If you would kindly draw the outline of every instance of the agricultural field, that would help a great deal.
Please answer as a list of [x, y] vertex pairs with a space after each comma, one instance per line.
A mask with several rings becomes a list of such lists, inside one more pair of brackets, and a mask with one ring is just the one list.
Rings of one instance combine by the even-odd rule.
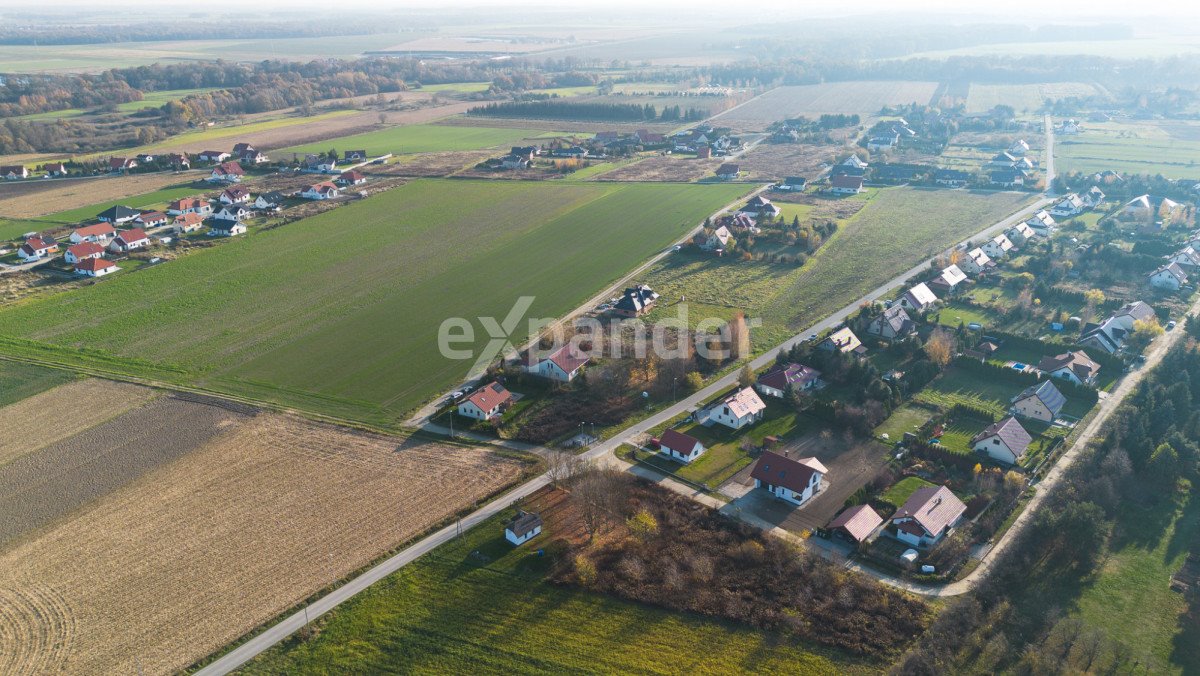
[[1060, 173], [1113, 170], [1126, 174], [1160, 174], [1168, 178], [1196, 178], [1200, 173], [1200, 124], [1177, 121], [1165, 122], [1143, 121], [1120, 121], [1105, 123], [1084, 123], [1084, 132], [1075, 136], [1060, 136], [1055, 143], [1056, 167]]
[[1175, 35], [1158, 35], [1116, 40], [1087, 40], [1052, 42], [1039, 41], [980, 45], [960, 48], [913, 53], [901, 58], [908, 59], [928, 58], [933, 59], [942, 59], [954, 56], [1058, 56], [1089, 55], [1113, 58], [1161, 58], [1200, 53], [1200, 41], [1193, 36]]
[[[355, 203], [221, 246], [84, 288], [12, 304], [0, 312], [1, 351], [207, 387], [308, 409], [389, 424], [405, 412], [461, 379], [473, 362], [443, 358], [438, 347], [439, 324], [447, 317], [505, 316], [522, 294], [536, 297], [526, 316], [551, 318], [569, 310], [747, 190], [746, 186], [452, 181], [418, 180]], [[475, 349], [487, 344], [482, 328], [476, 326]], [[516, 343], [528, 332], [523, 323], [513, 337]]]
[[1002, 85], [971, 83], [966, 103], [968, 113], [986, 112], [998, 105], [1007, 105], [1012, 107], [1018, 115], [1035, 113], [1042, 108], [1046, 100], [1074, 97], [1084, 98], [1098, 95], [1101, 93], [1093, 84], [1080, 82], [1058, 82], [1053, 83]]
[[386, 578], [323, 618], [317, 635], [309, 640], [292, 639], [262, 654], [242, 670], [248, 674], [326, 672], [458, 673], [479, 672], [536, 673], [728, 673], [750, 671], [814, 674], [873, 674], [880, 668], [831, 651], [816, 649], [785, 636], [697, 615], [674, 612], [546, 582], [547, 557], [537, 557], [536, 548], [575, 534], [558, 526], [557, 507], [535, 502], [533, 506], [548, 522], [542, 535], [529, 546], [514, 549], [503, 538], [501, 517], [489, 521]]
[[404, 154], [450, 151], [463, 151], [526, 144], [546, 133], [532, 129], [448, 126], [420, 124], [405, 126], [397, 126], [355, 135], [335, 138], [318, 143], [290, 147], [279, 150], [277, 154], [295, 153], [300, 154], [325, 152], [334, 147], [339, 151], [354, 149], [365, 149], [373, 156], [387, 153]]
[[175, 672], [202, 658], [322, 588], [365, 565], [383, 553], [521, 478], [526, 464], [485, 449], [372, 435], [213, 401], [153, 393], [131, 394], [132, 385], [93, 389], [97, 381], [79, 381], [89, 387], [62, 386], [41, 402], [59, 417], [71, 417], [95, 403], [94, 395], [116, 396], [134, 408], [70, 436], [26, 452], [0, 468], [0, 510], [16, 516], [20, 532], [4, 532], [0, 552], [0, 673], [112, 673], [145, 670], [152, 673]]
[[24, 220], [39, 219], [55, 213], [88, 208], [101, 203], [116, 203], [121, 200], [141, 196], [179, 186], [189, 178], [187, 174], [161, 172], [78, 180], [47, 180], [31, 184], [38, 189], [29, 189], [30, 183], [0, 184], [0, 219]]
[[60, 385], [68, 383], [75, 379], [75, 375], [71, 372], [48, 368], [20, 362], [0, 360], [0, 406], [6, 406]]
[[939, 86], [934, 82], [878, 81], [834, 82], [815, 85], [785, 86], [773, 89], [732, 110], [716, 115], [713, 124], [732, 127], [738, 131], [763, 130], [771, 123], [785, 118], [801, 116], [814, 117], [827, 113], [874, 115], [884, 106], [914, 103], [928, 104]]
[[[145, 93], [142, 100], [117, 104], [116, 109], [121, 112], [136, 112], [146, 108], [157, 108], [169, 102], [181, 99], [189, 95], [214, 91], [218, 88], [195, 88], [187, 89], [154, 91]], [[41, 121], [63, 119], [68, 119], [86, 114], [88, 111], [84, 109], [69, 109], [63, 110], [19, 116], [17, 119], [28, 121]]]

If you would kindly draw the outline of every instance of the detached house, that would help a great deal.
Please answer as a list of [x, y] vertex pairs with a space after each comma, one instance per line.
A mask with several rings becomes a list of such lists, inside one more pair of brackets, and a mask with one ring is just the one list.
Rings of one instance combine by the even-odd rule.
[[497, 382], [492, 382], [477, 389], [469, 396], [459, 403], [457, 410], [459, 415], [480, 420], [487, 420], [499, 416], [514, 401], [511, 393]]
[[82, 260], [74, 264], [74, 269], [77, 274], [93, 277], [100, 277], [115, 272], [119, 269], [113, 262], [97, 257]]
[[178, 234], [187, 234], [199, 230], [202, 226], [204, 219], [200, 214], [190, 212], [176, 216], [172, 224], [175, 232]]
[[815, 456], [795, 459], [770, 451], [765, 451], [756, 462], [751, 473], [756, 489], [763, 489], [778, 498], [797, 505], [804, 505], [823, 489], [823, 478], [829, 471]]
[[786, 177], [783, 182], [779, 183], [775, 188], [776, 191], [791, 192], [802, 192], [806, 189], [807, 183], [807, 179], [803, 177], [794, 177]]
[[1008, 154], [1015, 157], [1024, 157], [1026, 153], [1031, 149], [1029, 145], [1023, 138], [1015, 141], [1008, 149]]
[[9, 166], [0, 167], [0, 175], [7, 180], [11, 180], [24, 179], [29, 177], [29, 171], [25, 166], [19, 165]]
[[789, 391], [801, 392], [810, 390], [816, 387], [819, 382], [820, 372], [810, 367], [795, 363], [777, 364], [758, 377], [755, 387], [762, 395], [778, 398], [785, 398]]
[[246, 188], [241, 186], [231, 186], [223, 191], [219, 196], [219, 200], [222, 204], [231, 205], [245, 204], [250, 201], [251, 197], [250, 191]]
[[1052, 216], [1060, 218], [1068, 218], [1082, 213], [1086, 207], [1079, 195], [1072, 193], [1066, 196], [1051, 208], [1049, 212]]
[[260, 210], [279, 210], [286, 197], [283, 193], [276, 191], [260, 194], [254, 201], [251, 206], [255, 209]]
[[543, 521], [538, 514], [520, 511], [505, 525], [505, 539], [515, 546], [520, 546], [540, 534], [542, 530]]
[[1155, 288], [1170, 291], [1179, 291], [1188, 280], [1188, 275], [1178, 263], [1170, 262], [1151, 273], [1147, 276], [1151, 285]]
[[937, 544], [960, 523], [966, 511], [966, 505], [945, 486], [925, 486], [914, 491], [907, 501], [892, 515], [891, 522], [896, 527], [896, 538], [905, 543], [918, 548], [930, 547]]
[[920, 283], [906, 291], [899, 301], [899, 305], [905, 309], [920, 313], [926, 312], [931, 309], [936, 305], [938, 298], [928, 286], [924, 283]]
[[971, 445], [975, 452], [985, 454], [994, 461], [1010, 465], [1015, 465], [1021, 460], [1032, 441], [1032, 437], [1020, 424], [1014, 416], [1010, 416], [989, 426], [972, 438]]
[[347, 150], [349, 151], [344, 151], [343, 156], [344, 161], [349, 162], [360, 162], [368, 159], [367, 151], [363, 150]]
[[962, 284], [968, 280], [967, 275], [956, 265], [953, 264], [942, 270], [940, 274], [929, 283], [929, 286], [944, 294], [951, 294], [957, 291]]
[[663, 433], [659, 442], [660, 452], [674, 460], [686, 464], [694, 460], [704, 453], [706, 449], [700, 441], [691, 436], [669, 428]]
[[725, 249], [732, 238], [732, 234], [725, 225], [720, 225], [708, 236], [701, 248], [710, 251], [717, 251]]
[[140, 216], [135, 220], [147, 228], [153, 228], [162, 226], [167, 224], [168, 220], [168, 216], [160, 212], [154, 210], [141, 212]]
[[1079, 341], [1079, 345], [1096, 347], [1110, 354], [1117, 352], [1133, 329], [1135, 322], [1156, 320], [1156, 315], [1152, 307], [1141, 301], [1135, 301], [1127, 304], [1098, 324], [1092, 323], [1085, 325]]
[[916, 326], [904, 308], [897, 304], [886, 309], [871, 321], [867, 329], [868, 334], [877, 336], [881, 338], [891, 340], [908, 336], [916, 330]]
[[224, 182], [229, 183], [236, 182], [240, 182], [245, 172], [236, 160], [231, 162], [225, 162], [213, 168], [207, 181], [212, 182]]
[[52, 240], [47, 241], [39, 237], [32, 237], [19, 247], [17, 253], [20, 258], [28, 262], [38, 260], [45, 256], [59, 252], [58, 244]]
[[762, 419], [766, 408], [765, 404], [752, 388], [746, 387], [720, 400], [705, 410], [698, 417], [706, 426], [717, 423], [733, 429], [738, 429], [754, 423]]
[[863, 192], [864, 179], [860, 176], [838, 175], [830, 178], [830, 185], [829, 192], [835, 194], [857, 194]]
[[740, 172], [740, 168], [739, 165], [731, 163], [724, 163], [718, 167], [715, 173], [718, 178], [722, 180], [733, 180], [737, 178]]
[[204, 151], [197, 156], [200, 162], [212, 162], [217, 163], [224, 162], [230, 158], [232, 154], [222, 151]]
[[1007, 187], [1024, 186], [1028, 173], [1024, 170], [1013, 168], [1006, 168], [1004, 169], [999, 169], [989, 172], [989, 179], [992, 184]]
[[1022, 222], [1015, 225], [1005, 233], [1006, 235], [1013, 244], [1017, 247], [1021, 247], [1037, 235], [1027, 223]]
[[202, 216], [206, 216], [212, 213], [213, 209], [207, 200], [200, 197], [191, 197], [173, 201], [168, 206], [167, 214], [172, 215], [179, 215], [187, 213], [194, 213]]
[[651, 311], [660, 295], [646, 285], [639, 286], [626, 288], [622, 296], [614, 306], [612, 312], [617, 316], [633, 318]]
[[315, 184], [309, 186], [298, 194], [303, 198], [313, 200], [325, 200], [337, 198], [340, 193], [338, 187], [331, 182], [327, 181]]
[[118, 205], [110, 208], [98, 214], [96, 218], [100, 221], [115, 225], [123, 224], [134, 221], [141, 215], [141, 212], [126, 206]]
[[1012, 399], [1011, 412], [1015, 415], [1051, 424], [1059, 416], [1066, 401], [1065, 396], [1055, 387], [1053, 383], [1048, 380], [1039, 384], [1030, 386]]
[[777, 218], [782, 211], [768, 199], [756, 194], [739, 211], [744, 214], [754, 217], [765, 217], [771, 219]]
[[981, 247], [984, 252], [993, 260], [1002, 260], [1015, 248], [1012, 242], [1004, 234], [1000, 234], [984, 243]]
[[1040, 210], [1024, 222], [1035, 233], [1042, 236], [1048, 236], [1054, 233], [1057, 225], [1050, 213], [1045, 210]]
[[1079, 350], [1051, 356], [1044, 356], [1037, 366], [1037, 370], [1050, 377], [1065, 380], [1078, 385], [1093, 385], [1101, 366], [1094, 361], [1084, 352]]
[[309, 173], [335, 173], [337, 170], [337, 159], [328, 157], [321, 155], [307, 155], [302, 164], [302, 170]]
[[523, 368], [526, 372], [560, 382], [570, 382], [583, 371], [584, 366], [589, 362], [590, 358], [580, 352], [573, 344], [568, 343], [543, 356], [539, 355], [536, 350], [532, 349], [527, 353], [524, 361]]
[[116, 230], [111, 224], [105, 223], [101, 223], [77, 229], [71, 233], [69, 239], [72, 243], [76, 244], [84, 242], [90, 242], [104, 244], [110, 239], [116, 235]]
[[218, 216], [211, 221], [208, 236], [220, 236], [231, 237], [245, 234], [247, 230], [246, 226], [237, 219], [231, 219]]
[[832, 333], [832, 334], [817, 345], [817, 349], [833, 352], [836, 351], [845, 354], [852, 354], [860, 357], [866, 353], [867, 349], [849, 327], [844, 327]]
[[351, 170], [341, 174], [335, 181], [339, 184], [345, 186], [359, 185], [367, 182], [366, 176], [356, 170]]
[[117, 234], [108, 247], [110, 251], [117, 252], [127, 252], [146, 247], [150, 245], [150, 241], [144, 230], [140, 228], [133, 228]]
[[212, 217], [217, 220], [225, 220], [240, 221], [251, 216], [251, 211], [243, 205], [224, 205]]
[[1186, 270], [1193, 270], [1200, 266], [1200, 251], [1189, 245], [1167, 257], [1168, 263], [1173, 263], [1178, 265]]
[[968, 251], [966, 255], [958, 264], [962, 270], [969, 274], [982, 274], [995, 267], [995, 264], [980, 247], [976, 248]]
[[1098, 208], [1104, 203], [1106, 196], [1104, 192], [1097, 186], [1093, 186], [1088, 192], [1083, 195], [1081, 199], [1087, 208], [1092, 209]]

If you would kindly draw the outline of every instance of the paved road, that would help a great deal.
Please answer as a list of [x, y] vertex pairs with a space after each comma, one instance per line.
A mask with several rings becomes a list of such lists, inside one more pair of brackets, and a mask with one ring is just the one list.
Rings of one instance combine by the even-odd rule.
[[1046, 196], [1054, 196], [1052, 184], [1056, 175], [1055, 170], [1054, 145], [1055, 140], [1053, 129], [1053, 122], [1050, 115], [1046, 114], [1044, 118], [1045, 144], [1046, 148], [1044, 153], [1045, 157], [1045, 174]]

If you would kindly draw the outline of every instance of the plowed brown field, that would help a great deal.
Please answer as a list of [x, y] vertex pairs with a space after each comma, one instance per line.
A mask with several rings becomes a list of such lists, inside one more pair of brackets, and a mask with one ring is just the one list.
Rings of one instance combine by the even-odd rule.
[[[282, 415], [223, 412], [222, 431], [198, 449], [153, 470], [40, 531], [0, 551], [0, 674], [173, 672], [218, 649], [330, 583], [367, 564], [377, 556], [519, 477], [521, 463], [497, 456], [489, 450], [363, 434]], [[164, 448], [189, 441], [160, 428], [155, 443]], [[161, 396], [157, 401], [209, 410], [213, 406]]]

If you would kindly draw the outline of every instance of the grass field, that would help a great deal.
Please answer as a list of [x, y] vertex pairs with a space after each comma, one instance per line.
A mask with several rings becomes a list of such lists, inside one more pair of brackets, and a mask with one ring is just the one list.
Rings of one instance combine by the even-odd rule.
[[1155, 175], [1160, 174], [1168, 178], [1194, 178], [1200, 174], [1200, 124], [1183, 122], [1123, 121], [1106, 123], [1084, 123], [1085, 132], [1076, 136], [1059, 137], [1055, 145], [1056, 166], [1059, 172], [1092, 172], [1112, 169], [1127, 174], [1135, 173]]
[[[915, 395], [915, 399], [947, 408], [957, 404], [980, 408], [990, 411], [995, 416], [1005, 415], [1013, 398], [1025, 388], [1019, 385], [982, 378], [978, 375], [956, 368], [950, 368], [941, 376]], [[1081, 397], [1068, 397], [1061, 414], [1080, 419], [1092, 409]]]
[[[439, 323], [449, 317], [505, 316], [520, 295], [536, 297], [527, 317], [552, 317], [569, 310], [746, 190], [744, 186], [577, 184], [421, 180], [305, 220], [82, 289], [18, 303], [0, 311], [0, 351], [189, 383], [325, 412], [386, 423], [462, 378], [472, 361], [441, 358], [438, 346]], [[484, 329], [474, 323], [476, 349], [486, 344]], [[528, 327], [522, 322], [513, 338], [524, 337]]]
[[930, 482], [918, 477], [907, 477], [896, 483], [890, 487], [880, 495], [880, 499], [899, 508], [903, 505], [914, 492], [922, 488], [935, 485]]
[[71, 381], [76, 377], [73, 373], [66, 371], [17, 362], [0, 360], [0, 406], [6, 406]]
[[873, 673], [879, 670], [832, 653], [810, 649], [788, 638], [720, 621], [672, 612], [544, 582], [546, 559], [535, 552], [557, 536], [549, 528], [529, 546], [515, 549], [503, 540], [500, 518], [483, 523], [462, 538], [427, 555], [365, 591], [322, 620], [319, 636], [308, 640], [292, 639], [264, 653], [243, 670], [248, 674], [310, 673], [528, 673], [551, 674], [615, 673], [673, 674], [684, 673], [736, 673], [849, 674]]
[[213, 188], [201, 189], [189, 184], [185, 184], [139, 195], [111, 200], [55, 213], [29, 220], [56, 224], [94, 221], [96, 216], [112, 206], [123, 205], [134, 208], [165, 207], [170, 201], [213, 191]]
[[406, 125], [332, 139], [316, 143], [286, 148], [276, 152], [280, 154], [295, 153], [299, 154], [323, 152], [335, 147], [339, 152], [350, 149], [364, 149], [372, 155], [388, 153], [400, 154], [471, 150], [520, 144], [525, 140], [539, 136], [545, 132], [528, 129], [519, 129], [433, 125]]
[[1096, 95], [1099, 91], [1092, 84], [1077, 82], [1060, 82], [1054, 83], [1000, 85], [971, 83], [966, 105], [968, 112], [987, 112], [997, 105], [1008, 105], [1013, 107], [1016, 113], [1033, 113], [1041, 109], [1045, 101], [1070, 97], [1078, 97], [1083, 98]]
[[815, 85], [785, 86], [772, 89], [737, 108], [716, 116], [714, 124], [731, 126], [737, 129], [763, 129], [772, 122], [801, 115], [815, 117], [825, 113], [838, 113], [868, 115], [876, 114], [883, 106], [915, 103], [928, 104], [938, 85], [934, 82], [880, 81], [861, 81], [857, 82], [832, 82]]

